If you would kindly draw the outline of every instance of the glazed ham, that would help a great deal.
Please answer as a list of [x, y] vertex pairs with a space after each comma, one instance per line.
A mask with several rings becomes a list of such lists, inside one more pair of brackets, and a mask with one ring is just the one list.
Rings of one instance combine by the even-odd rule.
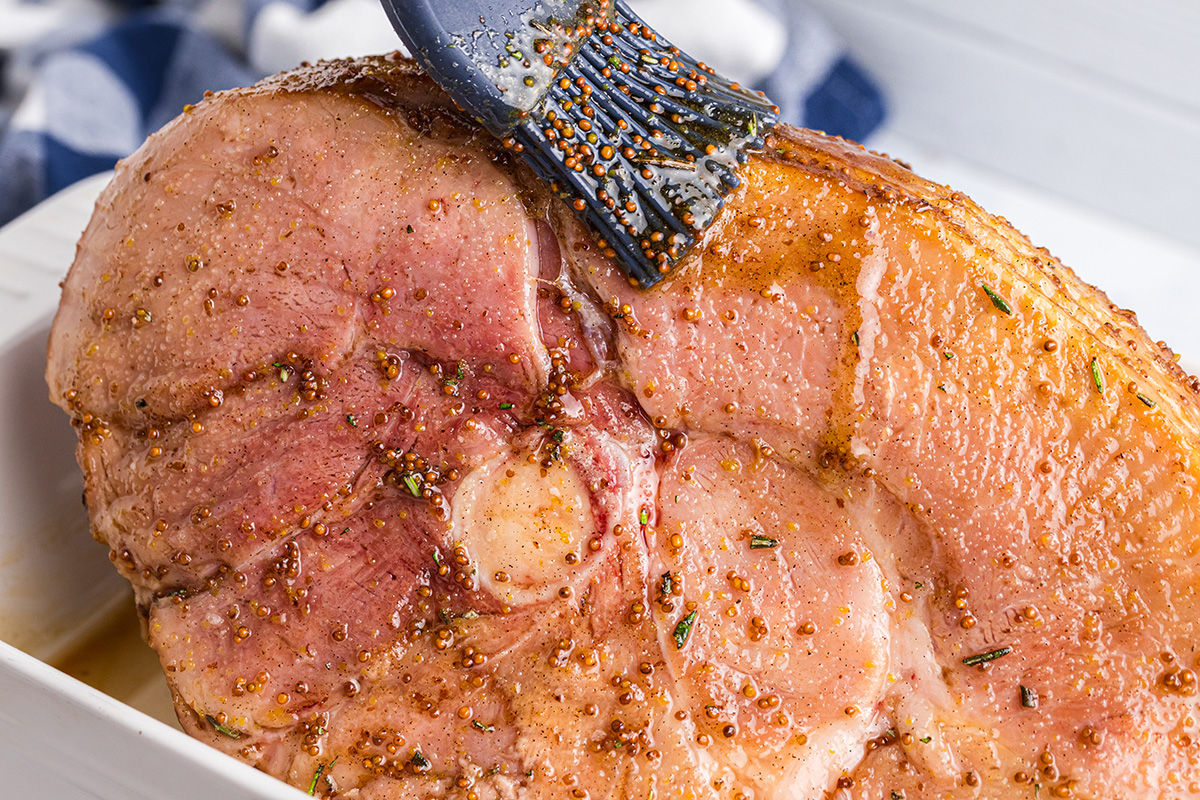
[[744, 169], [744, 184], [701, 248], [660, 287], [637, 291], [525, 169], [465, 119], [406, 61], [393, 57], [321, 64], [203, 100], [120, 165], [81, 242], [49, 343], [51, 395], [74, 419], [94, 533], [133, 585], [187, 731], [317, 796], [369, 798], [1031, 798], [1200, 797], [1196, 670], [1200, 405], [1173, 358], [1103, 295], [961, 195], [919, 179], [894, 161], [810, 132], [782, 127]]

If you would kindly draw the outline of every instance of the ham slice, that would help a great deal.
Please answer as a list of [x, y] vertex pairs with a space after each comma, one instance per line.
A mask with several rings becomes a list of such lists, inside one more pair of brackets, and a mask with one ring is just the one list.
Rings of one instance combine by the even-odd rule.
[[698, 251], [658, 288], [635, 291], [539, 183], [400, 57], [380, 57], [307, 67], [190, 107], [120, 165], [81, 241], [51, 337], [47, 375], [52, 395], [75, 423], [93, 530], [133, 586], [187, 731], [315, 796], [510, 798], [1175, 798], [1200, 796], [1197, 699], [1199, 384], [1104, 295], [965, 197], [850, 143], [783, 126], [744, 169], [744, 185]]

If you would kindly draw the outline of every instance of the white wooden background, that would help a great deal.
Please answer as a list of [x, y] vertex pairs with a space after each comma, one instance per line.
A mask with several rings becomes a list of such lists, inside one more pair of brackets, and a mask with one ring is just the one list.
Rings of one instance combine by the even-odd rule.
[[857, 57], [885, 87], [891, 100], [890, 130], [1175, 237], [1200, 245], [1200, 3], [1188, 0], [810, 0], [843, 35]]

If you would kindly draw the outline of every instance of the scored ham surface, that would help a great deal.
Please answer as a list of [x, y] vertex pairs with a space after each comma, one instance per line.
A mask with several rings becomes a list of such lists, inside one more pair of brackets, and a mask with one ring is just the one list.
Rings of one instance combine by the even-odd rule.
[[846, 142], [783, 126], [743, 169], [744, 184], [696, 254], [655, 290], [636, 291], [530, 174], [470, 123], [406, 60], [387, 57], [320, 64], [203, 100], [121, 163], [80, 244], [49, 342], [50, 394], [74, 419], [93, 529], [132, 584], [188, 732], [317, 796], [372, 798], [1033, 798], [1200, 797], [1200, 723], [1196, 679], [1200, 406], [1172, 356], [1094, 288], [966, 198]]

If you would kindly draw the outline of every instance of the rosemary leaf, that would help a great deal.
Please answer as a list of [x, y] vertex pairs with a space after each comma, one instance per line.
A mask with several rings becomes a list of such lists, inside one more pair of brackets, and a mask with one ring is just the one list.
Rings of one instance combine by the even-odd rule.
[[230, 738], [237, 739], [243, 736], [241, 732], [221, 724], [214, 716], [206, 714], [205, 719], [216, 731]]
[[1097, 358], [1093, 358], [1090, 363], [1090, 369], [1092, 380], [1097, 392], [1102, 394], [1104, 390], [1104, 378]]
[[308, 789], [309, 796], [315, 796], [316, 787], [320, 779], [325, 772], [336, 764], [338, 757], [327, 763], [320, 763], [314, 773], [312, 780]]
[[677, 649], [682, 649], [688, 640], [694, 627], [696, 619], [699, 611], [693, 610], [676, 625], [673, 632], [673, 639]]
[[1012, 315], [1013, 311], [1011, 305], [1003, 298], [991, 287], [984, 282], [981, 286], [995, 307], [1000, 311], [1006, 315]]
[[1014, 649], [1010, 646], [1005, 646], [987, 652], [966, 657], [962, 659], [962, 663], [967, 666], [975, 666], [995, 660], [1011, 654]]

